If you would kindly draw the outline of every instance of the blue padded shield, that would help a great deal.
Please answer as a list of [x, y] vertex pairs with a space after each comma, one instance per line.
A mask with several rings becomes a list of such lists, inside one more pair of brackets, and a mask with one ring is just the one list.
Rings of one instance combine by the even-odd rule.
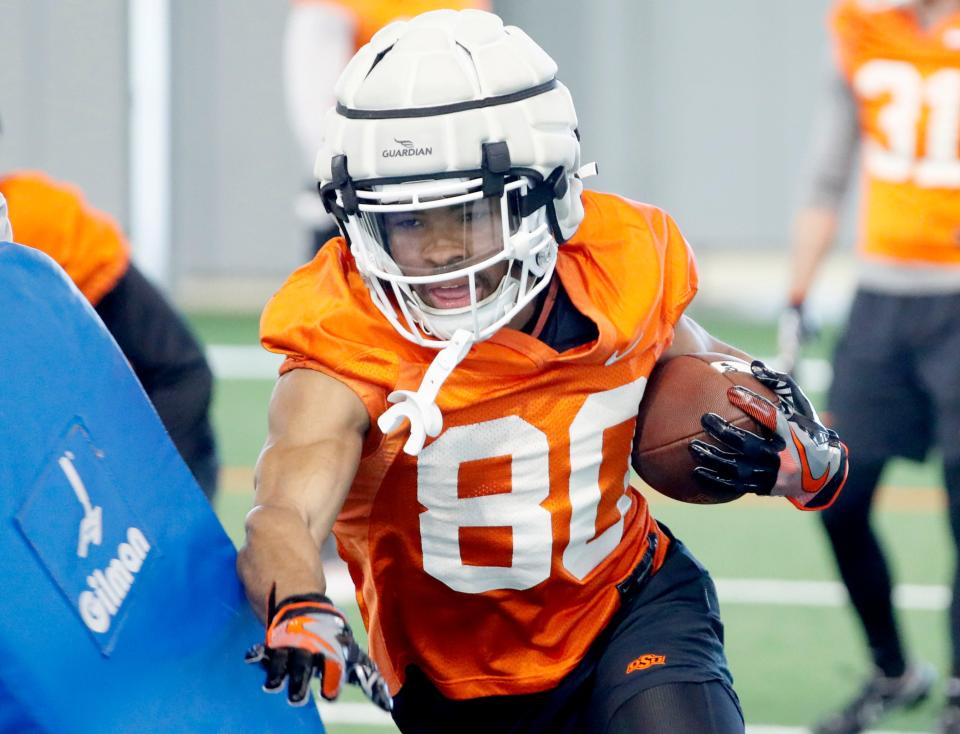
[[0, 732], [102, 733], [107, 732], [324, 732], [315, 707], [289, 708], [283, 696], [262, 693], [263, 670], [243, 662], [244, 649], [263, 638], [263, 628], [250, 610], [235, 570], [236, 550], [167, 435], [121, 352], [88, 303], [54, 262], [36, 250], [0, 242], [0, 522], [0, 575], [5, 585], [0, 600]]

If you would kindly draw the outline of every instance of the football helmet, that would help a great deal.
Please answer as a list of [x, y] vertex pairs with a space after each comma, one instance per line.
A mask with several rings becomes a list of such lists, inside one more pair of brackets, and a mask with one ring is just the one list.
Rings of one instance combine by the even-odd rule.
[[401, 335], [418, 344], [437, 349], [448, 347], [457, 331], [468, 332], [473, 343], [487, 338], [514, 318], [548, 283], [554, 271], [559, 243], [570, 237], [582, 221], [579, 144], [576, 114], [568, 91], [556, 78], [557, 64], [519, 28], [505, 27], [498, 16], [477, 10], [438, 10], [385, 26], [356, 54], [336, 84], [337, 106], [329, 112], [315, 170], [324, 206], [336, 218], [374, 303]]

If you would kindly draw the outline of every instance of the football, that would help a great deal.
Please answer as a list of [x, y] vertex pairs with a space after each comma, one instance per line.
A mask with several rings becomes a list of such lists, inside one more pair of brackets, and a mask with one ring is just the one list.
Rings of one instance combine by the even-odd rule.
[[697, 484], [692, 473], [696, 465], [688, 446], [691, 440], [697, 438], [714, 445], [718, 443], [703, 430], [700, 420], [703, 413], [714, 412], [736, 426], [760, 434], [762, 428], [747, 414], [729, 402], [727, 392], [731, 386], [738, 385], [748, 388], [776, 404], [776, 395], [752, 375], [749, 364], [737, 358], [717, 353], [697, 353], [675, 357], [657, 366], [650, 377], [640, 405], [632, 456], [632, 466], [644, 482], [659, 492], [679, 501], [698, 504], [712, 504], [730, 501], [736, 497], [711, 495]]

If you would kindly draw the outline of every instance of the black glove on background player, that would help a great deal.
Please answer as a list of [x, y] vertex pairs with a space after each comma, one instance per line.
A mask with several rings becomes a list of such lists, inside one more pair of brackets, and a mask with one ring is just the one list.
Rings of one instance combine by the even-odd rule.
[[806, 312], [803, 300], [789, 304], [781, 313], [778, 323], [777, 341], [778, 349], [778, 364], [786, 374], [794, 374], [800, 359], [800, 354], [802, 346], [816, 336], [816, 330], [811, 323]]

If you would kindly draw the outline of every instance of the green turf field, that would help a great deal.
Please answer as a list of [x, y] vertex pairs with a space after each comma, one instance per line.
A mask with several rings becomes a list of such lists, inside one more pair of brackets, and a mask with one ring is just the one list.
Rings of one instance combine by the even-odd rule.
[[[816, 516], [794, 510], [784, 502], [758, 500], [711, 507], [689, 506], [652, 496], [653, 513], [687, 543], [720, 583], [728, 656], [749, 725], [797, 727], [811, 724], [822, 712], [845, 699], [858, 684], [869, 663], [851, 613], [843, 606], [817, 606], [814, 595], [784, 603], [776, 597], [751, 604], [724, 596], [722, 581], [744, 579], [775, 581], [830, 581], [835, 576]], [[877, 524], [893, 554], [894, 571], [900, 584], [946, 585], [951, 571], [950, 545], [938, 487], [939, 475], [936, 464], [916, 465], [903, 462], [889, 470]], [[265, 434], [265, 409], [273, 383], [268, 379], [227, 379], [218, 381], [213, 409], [225, 470], [217, 510], [230, 535], [239, 542], [243, 515], [251, 505], [250, 472]], [[945, 611], [920, 609], [903, 612], [905, 634], [912, 651], [944, 668], [947, 655]], [[773, 327], [765, 324], [742, 324], [741, 320], [711, 313], [695, 313], [696, 318], [717, 336], [756, 354], [773, 353]], [[256, 344], [256, 316], [193, 315], [192, 323], [207, 344]], [[940, 699], [907, 714], [890, 718], [879, 728], [892, 731], [931, 731]], [[357, 734], [392, 731], [390, 726], [327, 722], [332, 734]], [[817, 357], [827, 355], [834, 334], [829, 330], [809, 352]], [[349, 690], [343, 701], [357, 703], [361, 697]], [[356, 630], [361, 626], [355, 609], [349, 610]], [[249, 641], [237, 641], [239, 650]]]

